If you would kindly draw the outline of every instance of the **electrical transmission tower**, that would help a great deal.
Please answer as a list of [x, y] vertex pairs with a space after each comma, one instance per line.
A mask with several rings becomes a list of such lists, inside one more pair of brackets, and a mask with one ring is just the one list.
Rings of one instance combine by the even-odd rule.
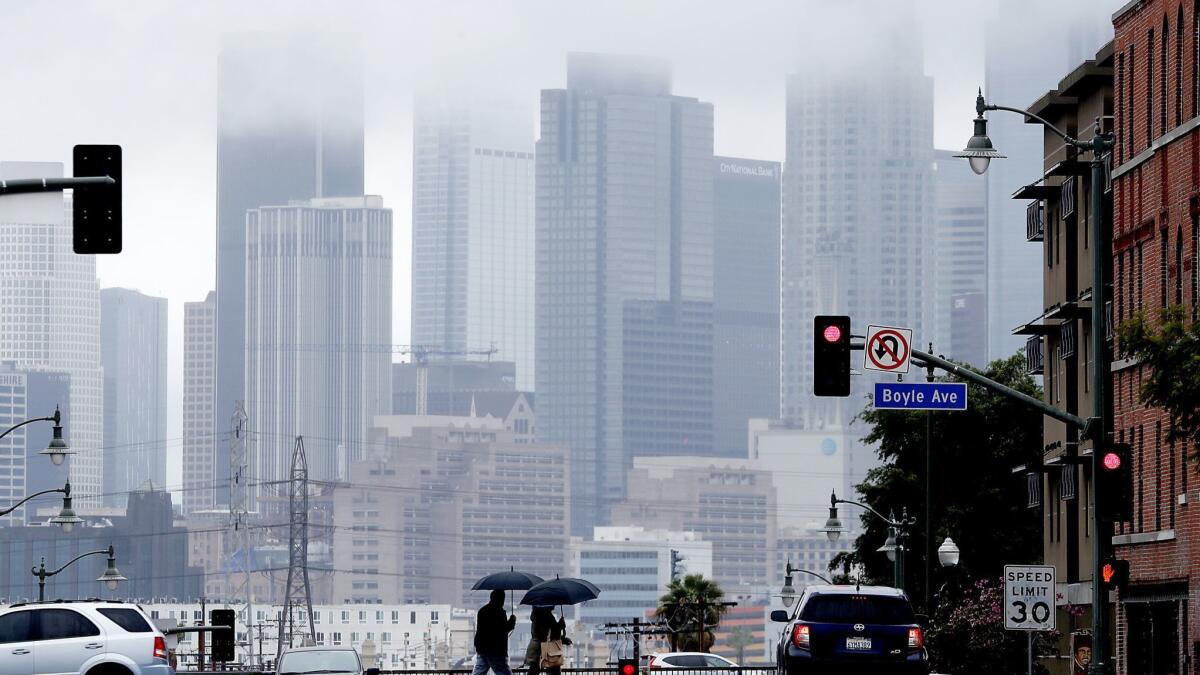
[[[288, 483], [289, 513], [289, 563], [283, 610], [280, 624], [276, 660], [285, 648], [293, 646], [299, 637], [301, 646], [315, 637], [313, 621], [311, 591], [308, 573], [308, 521], [309, 507], [308, 472], [302, 436], [297, 436], [292, 457], [290, 477]], [[302, 607], [305, 613], [303, 621], [297, 624], [294, 613]]]
[[[247, 448], [248, 420], [242, 401], [237, 401], [231, 422], [230, 437], [230, 504], [229, 527], [231, 538], [231, 553], [226, 565], [228, 594], [225, 600], [226, 608], [231, 606], [237, 611], [238, 623], [248, 627], [253, 623], [251, 588], [252, 544], [249, 533], [248, 458]], [[253, 662], [254, 650], [253, 640], [249, 641], [245, 663], [249, 665]]]

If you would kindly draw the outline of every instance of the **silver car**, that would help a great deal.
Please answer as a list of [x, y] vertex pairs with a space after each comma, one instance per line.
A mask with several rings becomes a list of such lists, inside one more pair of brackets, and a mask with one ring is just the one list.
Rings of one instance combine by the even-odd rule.
[[302, 647], [289, 649], [280, 656], [276, 669], [276, 675], [379, 675], [379, 668], [363, 668], [359, 655], [352, 647]]
[[137, 605], [122, 602], [86, 601], [55, 601], [17, 604], [0, 610], [0, 673], [7, 675], [98, 675], [115, 672], [127, 672], [133, 675], [175, 675], [168, 663], [168, 655], [164, 636], [150, 621]]

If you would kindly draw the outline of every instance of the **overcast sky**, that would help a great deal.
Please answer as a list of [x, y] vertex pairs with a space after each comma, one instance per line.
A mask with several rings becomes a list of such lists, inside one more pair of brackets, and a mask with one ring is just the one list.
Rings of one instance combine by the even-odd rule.
[[[0, 45], [5, 61], [0, 77], [0, 160], [69, 160], [74, 143], [119, 143], [124, 153], [125, 252], [98, 262], [102, 286], [125, 286], [171, 299], [171, 437], [178, 437], [183, 301], [201, 300], [214, 284], [216, 49], [222, 33], [234, 30], [315, 30], [366, 47], [366, 188], [382, 197], [395, 214], [395, 343], [408, 343], [412, 95], [417, 88], [446, 81], [524, 100], [535, 110], [539, 89], [564, 86], [567, 51], [609, 51], [665, 57], [673, 63], [675, 92], [714, 103], [717, 153], [783, 161], [785, 79], [805, 50], [852, 47], [870, 54], [877, 43], [861, 22], [874, 21], [882, 31], [906, 29], [896, 15], [911, 6], [923, 41], [926, 72], [935, 80], [935, 142], [938, 147], [960, 149], [970, 132], [975, 88], [983, 81], [983, 32], [1000, 11], [1023, 22], [1046, 10], [1105, 17], [1120, 6], [1119, 0], [1072, 0], [1076, 9], [1064, 12], [1062, 4], [1024, 0], [547, 0], [265, 2], [94, 1], [0, 0]], [[172, 461], [167, 483], [178, 483], [178, 462]]]

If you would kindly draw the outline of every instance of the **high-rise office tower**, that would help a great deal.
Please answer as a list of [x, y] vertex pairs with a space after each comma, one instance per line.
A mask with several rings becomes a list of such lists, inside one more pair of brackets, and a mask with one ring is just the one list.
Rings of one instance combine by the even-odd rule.
[[213, 509], [215, 505], [216, 483], [230, 475], [228, 466], [216, 466], [213, 426], [215, 391], [215, 292], [209, 291], [205, 301], [184, 302], [182, 431], [184, 436], [182, 454], [183, 509], [185, 513]]
[[714, 221], [714, 327], [713, 372], [714, 450], [721, 455], [746, 457], [749, 418], [773, 418], [779, 415], [779, 256], [781, 216], [780, 163], [729, 157], [714, 158]]
[[140, 489], [148, 480], [157, 489], [164, 489], [166, 481], [167, 421], [167, 299], [145, 295], [137, 291], [120, 288], [105, 288], [100, 291], [101, 345], [101, 360], [104, 371], [104, 445], [108, 457], [104, 469], [104, 488], [106, 505], [124, 507], [128, 493]]
[[[212, 428], [217, 466], [227, 465], [229, 446], [221, 434], [227, 431], [236, 402], [245, 398], [244, 342], [246, 327], [246, 211], [264, 205], [287, 205], [291, 200], [364, 194], [362, 63], [358, 56], [322, 43], [321, 38], [311, 35], [248, 33], [226, 37], [218, 61], [217, 167], [216, 397]], [[218, 502], [227, 502], [227, 491], [218, 491]]]
[[[932, 152], [933, 82], [924, 72], [919, 33], [910, 15], [863, 25], [874, 54], [885, 53], [886, 59], [873, 59], [853, 45], [812, 54], [788, 80], [781, 264], [781, 417], [809, 429], [846, 425], [861, 406], [869, 377], [854, 377], [853, 395], [845, 400], [813, 397], [813, 316], [824, 314], [850, 314], [856, 334], [864, 334], [868, 323], [913, 328], [914, 342], [926, 342], [933, 292], [930, 239], [933, 204]], [[866, 469], [857, 463], [856, 474]]]
[[935, 191], [936, 297], [934, 312], [936, 331], [932, 338], [936, 352], [981, 368], [987, 365], [987, 337], [986, 322], [988, 222], [986, 184], [970, 168], [965, 160], [955, 157], [952, 151], [936, 150], [934, 168]]
[[377, 196], [312, 200], [250, 210], [247, 221], [246, 408], [253, 433], [249, 459], [251, 475], [258, 481], [280, 480], [288, 476], [295, 436], [304, 436], [310, 478], [320, 480], [344, 479], [347, 464], [361, 457], [365, 432], [375, 416], [391, 412], [391, 368], [392, 214]]
[[[100, 353], [100, 315], [95, 257], [73, 253], [71, 206], [58, 192], [6, 196], [0, 200], [0, 360], [13, 361], [17, 369], [25, 371], [55, 371], [69, 375], [71, 424], [68, 442], [78, 452], [67, 460], [77, 506], [98, 506], [103, 486], [103, 383]], [[0, 162], [0, 179], [63, 176], [62, 163]], [[48, 460], [40, 458], [47, 466], [29, 467], [31, 473], [50, 467]], [[36, 413], [40, 416], [54, 414], [52, 409]]]
[[[989, 219], [987, 307], [989, 360], [1007, 358], [1023, 348], [1026, 337], [1012, 334], [1013, 329], [1038, 317], [1042, 312], [1042, 271], [1038, 245], [1028, 243], [1024, 225], [1027, 200], [1012, 200], [1012, 193], [1043, 178], [1043, 127], [1024, 123], [1022, 116], [1005, 112], [990, 112], [988, 133], [1005, 159], [992, 162], [985, 176]], [[1085, 11], [1062, 3], [1043, 3], [1032, 0], [998, 2], [997, 14], [988, 21], [985, 36], [985, 70], [983, 93], [988, 102], [1024, 109], [1056, 85], [1060, 76], [1091, 56], [1112, 36], [1111, 9], [1102, 3], [1091, 3]], [[963, 121], [963, 141], [969, 136], [968, 120]], [[1029, 17], [1034, 11], [1041, 13], [1039, 20], [1030, 22]]]
[[532, 111], [501, 102], [462, 101], [431, 93], [417, 99], [414, 121], [412, 262], [412, 344], [450, 352], [478, 351], [496, 346], [498, 359], [516, 362], [518, 389], [533, 387], [534, 359], [533, 310], [534, 302], [534, 148]]
[[628, 470], [635, 455], [706, 454], [712, 451], [712, 334], [713, 252], [712, 213], [713, 112], [711, 104], [671, 94], [670, 66], [658, 60], [596, 54], [570, 54], [565, 89], [542, 90], [540, 137], [537, 146], [536, 223], [536, 386], [540, 441], [564, 445], [572, 450], [573, 532], [587, 533], [606, 520], [610, 504], [623, 498]]

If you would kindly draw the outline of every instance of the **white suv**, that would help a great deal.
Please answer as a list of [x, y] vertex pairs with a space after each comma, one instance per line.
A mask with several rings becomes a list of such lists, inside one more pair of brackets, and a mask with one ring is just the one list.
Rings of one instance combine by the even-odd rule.
[[16, 604], [0, 610], [0, 674], [9, 675], [175, 675], [170, 666], [164, 637], [136, 604], [92, 600], [88, 601], [63, 601]]

